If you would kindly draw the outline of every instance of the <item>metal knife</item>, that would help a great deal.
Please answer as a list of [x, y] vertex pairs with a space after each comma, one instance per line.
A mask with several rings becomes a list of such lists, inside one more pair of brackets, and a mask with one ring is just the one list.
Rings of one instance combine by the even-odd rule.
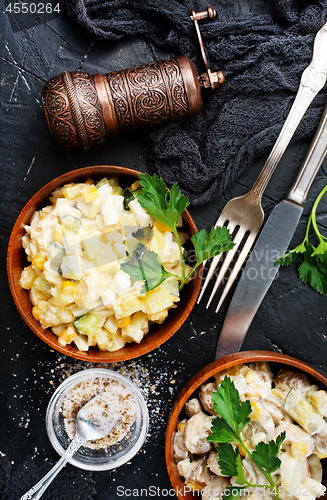
[[318, 127], [304, 159], [295, 181], [286, 198], [275, 207], [269, 217], [252, 251], [249, 259], [243, 271], [228, 309], [218, 342], [215, 359], [239, 351], [241, 347], [246, 334], [257, 311], [266, 293], [277, 274], [279, 266], [275, 266], [275, 261], [285, 253], [290, 243], [303, 211], [309, 189], [327, 153], [327, 105], [326, 105]]

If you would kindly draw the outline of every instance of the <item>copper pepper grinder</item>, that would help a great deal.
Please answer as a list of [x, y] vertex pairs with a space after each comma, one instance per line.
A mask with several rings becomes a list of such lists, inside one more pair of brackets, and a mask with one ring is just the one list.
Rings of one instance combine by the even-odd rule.
[[157, 124], [177, 121], [197, 115], [202, 109], [201, 87], [214, 89], [224, 82], [224, 76], [221, 71], [211, 72], [207, 61], [199, 28], [198, 20], [215, 17], [215, 11], [209, 6], [205, 11], [197, 12], [193, 10], [191, 18], [194, 22], [199, 40], [202, 55], [207, 71], [199, 76], [192, 62], [186, 56], [179, 56], [169, 59], [106, 74], [90, 74], [80, 71], [70, 72], [66, 71], [50, 79], [45, 85], [41, 93], [42, 101], [50, 131], [53, 137], [60, 146], [69, 151], [80, 151], [87, 152], [104, 144], [108, 138], [123, 132]]

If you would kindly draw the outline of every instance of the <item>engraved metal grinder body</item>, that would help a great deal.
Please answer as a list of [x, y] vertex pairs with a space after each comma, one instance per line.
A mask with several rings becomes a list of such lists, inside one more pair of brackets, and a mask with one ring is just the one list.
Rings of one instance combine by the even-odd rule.
[[179, 121], [197, 115], [202, 109], [201, 87], [215, 89], [225, 80], [222, 71], [214, 73], [210, 71], [205, 55], [197, 20], [207, 18], [212, 18], [216, 15], [209, 6], [206, 11], [196, 13], [192, 11], [192, 18], [195, 24], [202, 54], [207, 72], [198, 76], [194, 65], [186, 56], [179, 56], [169, 59], [106, 74], [91, 75], [83, 71], [65, 72], [50, 79], [45, 85], [41, 93], [42, 101], [50, 131], [56, 142], [67, 151], [81, 151], [86, 152], [99, 147], [111, 137], [123, 132], [169, 122]]

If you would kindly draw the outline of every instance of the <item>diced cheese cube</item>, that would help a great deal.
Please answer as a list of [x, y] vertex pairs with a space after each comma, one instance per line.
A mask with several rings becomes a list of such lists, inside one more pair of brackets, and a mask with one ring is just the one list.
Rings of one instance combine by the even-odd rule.
[[81, 351], [88, 351], [89, 347], [88, 342], [88, 337], [83, 335], [77, 335], [79, 336], [74, 339], [74, 342], [77, 348]]
[[117, 332], [118, 328], [115, 321], [113, 316], [109, 316], [103, 326], [106, 330], [112, 334], [114, 334]]
[[98, 210], [97, 209], [97, 204], [100, 202], [96, 203], [98, 199], [93, 202], [88, 202], [84, 200], [85, 199], [81, 197], [80, 199], [79, 197], [76, 204], [80, 211], [87, 217], [91, 219], [95, 218], [97, 214]]
[[116, 273], [116, 274], [112, 280], [110, 285], [112, 290], [118, 295], [122, 295], [127, 292], [129, 288], [131, 285], [131, 280], [129, 275], [122, 270], [121, 270]]
[[115, 301], [116, 293], [112, 290], [109, 288], [102, 292], [101, 297], [102, 301], [105, 306], [113, 304]]
[[120, 215], [122, 211], [123, 205], [123, 197], [118, 195], [109, 195], [103, 202], [102, 209], [102, 213], [104, 218], [104, 222], [107, 226], [112, 225], [118, 224], [119, 222]]
[[136, 197], [134, 200], [133, 200], [129, 203], [129, 207], [131, 211], [135, 217], [137, 221], [140, 226], [147, 226], [151, 225], [154, 221], [154, 219], [146, 213], [146, 212], [141, 206]]
[[130, 323], [126, 328], [122, 328], [122, 333], [123, 337], [126, 337], [127, 341], [133, 341], [139, 343], [142, 339], [144, 335], [143, 331], [139, 328]]

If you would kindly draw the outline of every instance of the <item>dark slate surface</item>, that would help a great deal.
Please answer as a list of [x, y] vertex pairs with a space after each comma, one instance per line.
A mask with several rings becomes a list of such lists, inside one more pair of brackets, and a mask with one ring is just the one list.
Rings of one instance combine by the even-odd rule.
[[[83, 69], [92, 73], [110, 71], [152, 61], [170, 55], [150, 46], [143, 40], [124, 40], [118, 43], [98, 42], [78, 30], [63, 14], [34, 16], [9, 14], [2, 17], [1, 42], [1, 103], [2, 107], [1, 160], [1, 295], [2, 299], [1, 344], [0, 491], [4, 499], [17, 499], [43, 475], [58, 458], [47, 437], [44, 420], [47, 404], [55, 388], [70, 374], [90, 366], [61, 355], [48, 347], [23, 323], [12, 300], [7, 283], [5, 263], [8, 240], [15, 220], [23, 206], [36, 191], [53, 178], [67, 171], [88, 165], [111, 164], [147, 171], [145, 156], [146, 145], [142, 135], [135, 133], [113, 139], [103, 148], [86, 156], [81, 154], [69, 155], [56, 148], [50, 138], [40, 100], [40, 91], [48, 78], [65, 70]], [[200, 369], [213, 360], [217, 342], [230, 297], [218, 314], [206, 309], [204, 304], [196, 305], [187, 321], [175, 335], [159, 349], [137, 360], [113, 366], [122, 370], [140, 384], [147, 396], [151, 422], [149, 435], [141, 452], [129, 463], [116, 470], [98, 473], [86, 472], [68, 465], [44, 495], [45, 499], [91, 499], [102, 500], [127, 497], [133, 487], [139, 496], [142, 488], [150, 495], [162, 498], [171, 492], [164, 459], [164, 438], [166, 422], [173, 400], [186, 382]], [[327, 329], [326, 299], [301, 283], [294, 267], [282, 269], [266, 296], [252, 324], [242, 349], [265, 349], [284, 352], [305, 361], [327, 376]], [[309, 143], [295, 143], [288, 148], [264, 195], [263, 205], [267, 217], [275, 204], [286, 195]], [[209, 229], [228, 200], [248, 191], [265, 161], [262, 157], [220, 198], [205, 206], [189, 209], [197, 225]], [[326, 182], [326, 161], [312, 186], [304, 214], [294, 236], [292, 245], [299, 243], [303, 236], [308, 214], [315, 198]], [[327, 230], [327, 199], [320, 204], [318, 217], [322, 230]], [[1, 1], [1, 11], [9, 3]]]

